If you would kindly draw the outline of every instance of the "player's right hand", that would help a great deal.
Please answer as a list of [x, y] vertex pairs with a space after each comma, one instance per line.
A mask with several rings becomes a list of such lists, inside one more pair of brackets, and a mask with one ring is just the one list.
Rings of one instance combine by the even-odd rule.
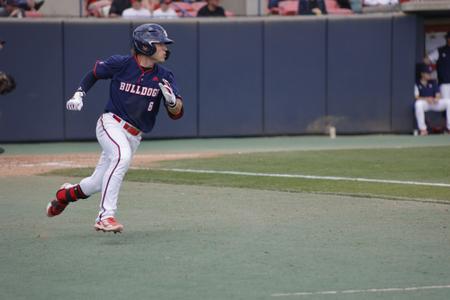
[[67, 101], [66, 106], [67, 110], [78, 111], [79, 111], [82, 109], [83, 105], [83, 98], [85, 95], [86, 94], [82, 91], [76, 91], [72, 98]]

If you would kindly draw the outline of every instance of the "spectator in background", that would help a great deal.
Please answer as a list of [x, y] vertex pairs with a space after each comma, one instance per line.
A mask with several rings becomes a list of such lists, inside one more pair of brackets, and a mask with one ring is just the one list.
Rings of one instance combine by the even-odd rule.
[[197, 17], [226, 17], [224, 8], [219, 5], [220, 1], [221, 0], [206, 0], [207, 4], [200, 9], [197, 14]]
[[[362, 13], [362, 5], [363, 0], [343, 0], [344, 1], [348, 1], [350, 5], [351, 10], [355, 13]], [[338, 0], [338, 4], [341, 1], [341, 0]]]
[[299, 0], [298, 13], [300, 15], [320, 15], [327, 14], [326, 8], [325, 5], [324, 0]]
[[364, 0], [363, 4], [365, 5], [363, 6], [385, 6], [392, 5], [396, 5], [400, 2], [397, 0]]
[[109, 12], [111, 5], [111, 0], [87, 0], [85, 4], [85, 11], [84, 15], [88, 16], [99, 17], [106, 17], [109, 13]]
[[273, 8], [278, 7], [278, 5], [280, 1], [281, 0], [268, 0], [268, 9], [272, 9]]
[[13, 5], [17, 6], [17, 7], [27, 11], [33, 10], [37, 10], [44, 4], [44, 0], [15, 0], [11, 1], [6, 1], [9, 2]]
[[450, 32], [447, 32], [446, 37], [446, 45], [443, 46], [435, 50], [428, 55], [428, 57], [431, 62], [436, 64], [437, 70], [438, 81], [440, 85], [440, 90], [443, 98], [450, 99]]
[[421, 136], [429, 135], [425, 121], [425, 112], [430, 111], [446, 111], [447, 127], [447, 131], [450, 131], [450, 99], [442, 99], [437, 82], [431, 79], [432, 68], [428, 65], [422, 63], [417, 66], [420, 77], [415, 86], [414, 92], [416, 101], [415, 102], [415, 114], [418, 128]]
[[336, 0], [337, 4], [338, 4], [339, 8], [351, 9], [351, 7], [350, 0]]
[[160, 0], [160, 7], [153, 12], [153, 16], [154, 18], [167, 19], [171, 19], [178, 18], [178, 16], [174, 9], [170, 7], [170, 5], [172, 2], [172, 0]]
[[25, 11], [32, 12], [36, 11], [44, 4], [44, 0], [0, 0], [0, 16], [4, 16], [21, 18], [26, 16]]
[[111, 7], [109, 13], [109, 17], [119, 17], [121, 16], [123, 11], [126, 9], [131, 7], [131, 1], [129, 0], [113, 0], [111, 4]]
[[143, 2], [143, 6], [148, 8], [151, 12], [153, 12], [160, 7], [160, 0], [144, 0], [148, 2]]
[[149, 9], [142, 6], [142, 0], [131, 0], [131, 7], [126, 9], [122, 12], [122, 18], [128, 19], [137, 18], [149, 18], [152, 16], [150, 11]]
[[268, 0], [268, 6], [267, 4], [268, 13], [274, 15], [278, 15], [279, 13], [279, 2], [283, 0]]
[[0, 17], [7, 17], [9, 16], [9, 12], [7, 10], [6, 5], [6, 1], [4, 0], [0, 0]]

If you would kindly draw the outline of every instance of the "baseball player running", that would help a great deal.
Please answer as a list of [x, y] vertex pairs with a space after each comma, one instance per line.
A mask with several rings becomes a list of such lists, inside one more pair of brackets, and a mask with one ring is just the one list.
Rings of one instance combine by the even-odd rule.
[[123, 226], [115, 218], [119, 192], [124, 177], [130, 165], [132, 158], [140, 143], [142, 132], [151, 132], [162, 101], [171, 119], [180, 119], [183, 114], [183, 103], [172, 72], [159, 65], [167, 60], [170, 54], [167, 45], [173, 43], [162, 26], [155, 24], [142, 24], [135, 29], [132, 36], [133, 47], [132, 54], [127, 56], [115, 55], [103, 61], [97, 61], [92, 71], [88, 72], [82, 80], [80, 86], [66, 105], [67, 110], [81, 111], [83, 104], [83, 99], [91, 87], [100, 79], [110, 79], [110, 95], [103, 114], [99, 117], [96, 128], [96, 137], [102, 148], [101, 156], [93, 174], [75, 185], [66, 183], [56, 192], [56, 198], [50, 201], [47, 206], [47, 217], [53, 217], [62, 213], [69, 203], [88, 198], [91, 195], [101, 191], [100, 209], [94, 227], [98, 231], [117, 233], [123, 231]]

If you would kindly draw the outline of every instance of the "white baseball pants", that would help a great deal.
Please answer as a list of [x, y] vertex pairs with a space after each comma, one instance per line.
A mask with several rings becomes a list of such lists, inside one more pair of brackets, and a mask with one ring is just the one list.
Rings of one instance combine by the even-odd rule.
[[437, 103], [433, 104], [429, 104], [426, 100], [421, 99], [415, 100], [415, 112], [418, 128], [421, 130], [425, 130], [427, 129], [425, 121], [425, 112], [430, 111], [446, 111], [447, 128], [450, 129], [450, 97], [445, 99], [440, 99]]
[[97, 139], [102, 148], [102, 152], [95, 170], [91, 176], [83, 179], [80, 183], [81, 190], [88, 196], [101, 191], [100, 209], [96, 222], [115, 215], [117, 207], [119, 192], [123, 179], [130, 165], [132, 158], [138, 147], [142, 138], [140, 134], [134, 136], [129, 133], [123, 128], [124, 121], [120, 122], [113, 118], [113, 113], [104, 113], [99, 119], [97, 123], [96, 132]]
[[445, 99], [450, 99], [450, 84], [441, 84], [440, 86], [440, 90], [442, 98]]

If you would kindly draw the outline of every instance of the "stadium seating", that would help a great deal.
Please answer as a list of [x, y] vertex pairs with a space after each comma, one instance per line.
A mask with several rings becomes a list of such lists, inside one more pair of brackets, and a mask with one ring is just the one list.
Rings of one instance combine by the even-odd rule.
[[325, 4], [328, 14], [337, 15], [346, 15], [353, 14], [353, 11], [350, 9], [340, 8], [336, 0], [325, 0]]
[[[195, 2], [191, 3], [183, 2], [172, 2], [171, 6], [177, 13], [180, 17], [193, 17], [197, 16], [197, 12], [203, 7], [207, 5], [206, 1], [203, 1], [199, 2]], [[225, 11], [225, 16], [230, 17], [235, 16], [234, 12], [229, 11]]]
[[233, 12], [226, 10], [225, 13], [226, 17], [231, 17], [235, 16], [234, 12]]
[[203, 1], [199, 2], [194, 2], [191, 4], [194, 10], [195, 11], [197, 12], [199, 10], [208, 3], [205, 2], [207, 1]]
[[109, 0], [98, 0], [100, 1], [91, 2], [87, 7], [87, 12], [88, 16], [99, 17], [107, 17], [111, 6], [111, 1]]
[[191, 17], [196, 15], [196, 12], [191, 4], [186, 2], [172, 2], [171, 6], [177, 13], [180, 17]]
[[41, 13], [37, 11], [25, 11], [24, 13], [26, 18], [39, 18], [43, 17], [42, 13]]
[[298, 13], [298, 0], [284, 0], [286, 1], [281, 1], [278, 5], [278, 13], [281, 15], [297, 15]]

